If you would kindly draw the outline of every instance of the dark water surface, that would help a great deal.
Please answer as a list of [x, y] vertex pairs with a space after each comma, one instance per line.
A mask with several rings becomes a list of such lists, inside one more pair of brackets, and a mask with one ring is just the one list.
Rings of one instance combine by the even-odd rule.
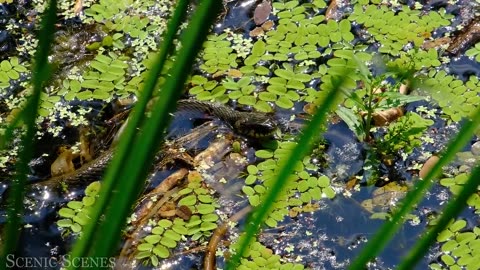
[[[321, 200], [319, 210], [309, 213], [303, 213], [294, 218], [287, 218], [279, 224], [279, 228], [265, 230], [260, 240], [282, 257], [293, 259], [298, 256], [304, 265], [313, 269], [345, 269], [349, 263], [359, 252], [364, 244], [383, 223], [383, 219], [370, 219], [371, 213], [364, 209], [361, 204], [364, 200], [371, 199], [376, 186], [363, 186], [358, 190], [345, 190], [344, 186], [351, 176], [362, 173], [366, 155], [365, 145], [359, 142], [344, 122], [331, 122], [324, 135], [327, 147], [325, 157], [329, 163], [323, 172], [333, 180], [338, 195], [332, 200]], [[67, 253], [72, 243], [72, 237], [62, 237], [55, 223], [58, 218], [57, 212], [65, 203], [82, 195], [84, 187], [73, 188], [67, 195], [38, 189], [27, 194], [24, 218], [25, 225], [16, 256], [43, 257], [53, 257], [59, 259]], [[437, 184], [413, 213], [418, 217], [418, 221], [408, 221], [375, 262], [370, 265], [368, 269], [390, 269], [398, 264], [401, 259], [413, 245], [426, 227], [428, 219], [431, 215], [438, 214], [449, 195], [446, 189]], [[419, 159], [424, 151], [435, 152], [441, 151], [448, 140], [458, 132], [458, 124], [448, 124], [437, 114], [434, 125], [426, 132], [434, 139], [435, 144], [423, 145], [421, 149], [417, 149], [404, 161], [396, 158], [393, 165], [383, 167], [381, 172], [400, 182], [412, 182], [412, 173], [406, 169]], [[42, 157], [40, 153], [50, 153], [50, 157], [55, 156], [56, 146], [78, 141], [78, 130], [66, 130], [57, 138], [45, 138], [40, 142], [36, 158], [32, 163], [32, 181], [44, 178], [49, 174], [49, 165], [54, 159]], [[251, 16], [256, 1], [231, 1], [226, 4], [227, 12], [224, 16], [224, 21], [215, 26], [214, 31], [219, 32], [228, 27], [247, 35], [254, 26]], [[15, 37], [10, 35], [5, 26], [7, 21], [27, 14], [20, 5], [10, 4], [0, 4], [0, 61], [15, 53]], [[480, 64], [464, 56], [455, 58], [444, 68], [465, 81], [471, 75], [480, 76]], [[459, 1], [454, 5], [447, 4], [447, 1], [419, 1], [426, 2], [425, 10], [447, 6], [447, 11], [457, 16], [452, 25], [456, 26], [473, 15], [464, 8], [469, 5], [469, 1]], [[171, 265], [171, 269], [201, 269], [203, 255], [191, 254], [166, 260], [162, 266]], [[171, 138], [178, 137], [204, 122], [211, 120], [197, 115], [193, 121], [177, 118], [172, 124], [168, 133]], [[94, 113], [90, 120], [102, 123], [113, 115], [109, 105], [87, 104], [76, 104], [80, 106], [87, 106], [103, 112], [99, 121]], [[294, 110], [278, 110], [277, 117], [288, 120], [290, 115], [300, 115], [303, 106], [298, 105]], [[416, 269], [428, 269], [428, 264], [439, 259], [434, 255], [438, 247], [434, 247], [430, 255], [422, 260]], [[217, 134], [212, 134], [194, 145], [193, 153], [206, 148]], [[8, 181], [11, 176], [0, 177], [0, 195], [3, 199], [8, 192]], [[407, 111], [416, 111], [417, 106], [426, 106], [430, 109], [437, 108], [431, 103], [421, 101], [406, 106]], [[238, 209], [239, 204], [245, 204], [244, 198], [225, 199], [226, 206]], [[478, 224], [478, 216], [468, 209], [461, 214], [472, 224]], [[159, 184], [171, 171], [158, 172], [151, 185]], [[247, 142], [250, 152], [249, 161], [254, 162], [252, 155], [254, 148], [259, 148], [256, 142]], [[0, 224], [4, 224], [6, 220], [5, 203], [0, 211]], [[285, 251], [290, 247], [295, 247], [293, 254]], [[231, 181], [238, 184], [243, 179], [237, 178]], [[31, 25], [24, 25], [25, 29], [30, 29]], [[64, 23], [75, 23], [75, 19]], [[151, 269], [140, 265], [140, 269]], [[229, 131], [227, 126], [220, 129]], [[406, 1], [412, 4], [416, 1]], [[299, 121], [300, 127], [303, 121]]]

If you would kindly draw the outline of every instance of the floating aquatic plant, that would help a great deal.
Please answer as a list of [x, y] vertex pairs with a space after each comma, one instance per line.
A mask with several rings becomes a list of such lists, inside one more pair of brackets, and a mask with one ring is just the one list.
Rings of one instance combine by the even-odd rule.
[[440, 255], [440, 262], [429, 264], [430, 269], [440, 270], [441, 269], [474, 269], [478, 268], [478, 260], [480, 260], [480, 227], [473, 227], [473, 229], [465, 230], [467, 223], [464, 219], [460, 219], [451, 223], [451, 224], [448, 228], [438, 235], [437, 240], [441, 244], [441, 248], [442, 255]]
[[218, 83], [218, 81], [213, 80], [209, 80], [202, 76], [196, 75], [191, 78], [190, 83], [194, 86], [188, 90], [191, 95], [195, 95], [198, 100], [211, 101], [216, 101], [224, 103], [228, 102], [228, 97], [224, 95], [226, 91], [226, 87]]
[[[297, 162], [295, 169], [295, 173], [291, 175], [291, 181], [289, 181], [289, 185], [284, 187], [283, 192], [279, 199], [275, 202], [272, 211], [264, 222], [271, 227], [276, 227], [287, 215], [294, 216], [304, 211], [311, 211], [315, 209], [315, 202], [324, 198], [328, 198], [332, 199], [336, 194], [331, 185], [330, 179], [326, 176], [312, 176], [310, 172], [318, 170], [317, 166], [312, 164], [309, 157], [305, 157], [302, 162]], [[275, 184], [274, 180], [279, 166], [278, 159], [282, 158], [297, 144], [294, 142], [279, 142], [277, 148], [273, 150], [260, 150], [256, 151], [255, 155], [264, 160], [256, 165], [250, 165], [247, 167], [248, 175], [245, 180], [245, 185], [242, 189], [243, 193], [247, 195], [250, 205], [254, 206], [258, 206], [264, 194], [271, 186]], [[302, 206], [307, 206], [303, 210]]]
[[218, 72], [225, 72], [231, 68], [236, 68], [238, 65], [237, 60], [238, 56], [231, 47], [231, 41], [226, 40], [227, 34], [225, 33], [221, 35], [209, 35], [204, 45], [203, 57], [204, 63], [199, 67], [204, 71], [212, 74]]
[[58, 214], [62, 219], [57, 220], [57, 226], [66, 230], [62, 233], [65, 235], [71, 233], [80, 233], [84, 225], [88, 223], [90, 219], [90, 213], [92, 210], [96, 200], [97, 195], [100, 188], [100, 182], [96, 181], [88, 185], [85, 191], [85, 195], [81, 201], [71, 201], [67, 203], [65, 207], [61, 208], [58, 212]]
[[[468, 173], [462, 173], [460, 174], [459, 174], [454, 177], [444, 178], [440, 180], [440, 184], [443, 186], [447, 187], [453, 195], [457, 196], [462, 189], [464, 185], [468, 179], [469, 175]], [[477, 192], [471, 196], [467, 202], [467, 204], [475, 209], [476, 213], [480, 213], [480, 192]]]
[[476, 43], [474, 47], [471, 48], [465, 52], [465, 55], [469, 57], [475, 57], [475, 60], [478, 62], [480, 62], [480, 43]]
[[[249, 247], [246, 253], [240, 261], [237, 269], [241, 270], [256, 269], [267, 269], [290, 270], [301, 270], [305, 268], [303, 265], [289, 262], [283, 262], [282, 258], [278, 255], [272, 253], [274, 252], [258, 242], [253, 242]], [[233, 249], [236, 247], [232, 247]]]
[[141, 242], [137, 247], [136, 259], [148, 259], [152, 265], [157, 266], [160, 259], [164, 259], [170, 257], [170, 250], [176, 247], [180, 241], [185, 241], [185, 238], [193, 240], [198, 240], [210, 236], [213, 230], [217, 229], [217, 222], [219, 218], [215, 211], [219, 206], [215, 198], [211, 195], [211, 191], [203, 186], [199, 178], [193, 178], [188, 185], [188, 186], [178, 192], [176, 196], [179, 199], [177, 203], [178, 207], [188, 207], [192, 215], [183, 219], [177, 216], [173, 220], [167, 219], [160, 219], [152, 229], [150, 234], [142, 238]]
[[359, 3], [354, 6], [354, 10], [348, 19], [356, 22], [362, 25], [375, 40], [381, 44], [378, 52], [394, 55], [399, 55], [401, 51], [405, 49], [405, 46], [411, 43], [415, 47], [420, 47], [423, 43], [425, 39], [431, 37], [431, 32], [438, 27], [449, 25], [452, 15], [446, 14], [443, 9], [439, 12], [433, 11], [429, 11], [426, 15], [419, 10], [413, 10], [404, 5], [401, 10], [397, 12], [392, 11], [385, 5], [363, 5]]
[[442, 109], [443, 113], [453, 121], [457, 122], [463, 118], [468, 117], [474, 112], [480, 102], [480, 88], [479, 79], [475, 76], [471, 76], [465, 83], [451, 75], [447, 75], [446, 71], [440, 71], [438, 72], [432, 71], [429, 78], [425, 79], [425, 88]]
[[11, 81], [14, 81], [19, 79], [21, 74], [24, 73], [28, 73], [28, 69], [26, 68], [25, 63], [20, 63], [18, 57], [11, 57], [10, 59], [4, 60], [0, 62], [0, 89], [9, 87], [11, 85]]

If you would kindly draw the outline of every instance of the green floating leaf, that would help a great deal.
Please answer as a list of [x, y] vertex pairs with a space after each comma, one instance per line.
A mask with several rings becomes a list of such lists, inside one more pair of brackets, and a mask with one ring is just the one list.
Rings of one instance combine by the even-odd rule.
[[58, 213], [61, 217], [69, 218], [73, 218], [76, 214], [75, 211], [69, 208], [61, 208]]
[[255, 105], [256, 101], [256, 98], [252, 96], [240, 96], [242, 97], [238, 98], [238, 102], [241, 104], [251, 106]]
[[215, 207], [213, 205], [209, 204], [200, 204], [196, 206], [198, 213], [203, 214], [209, 214], [214, 212], [215, 211]]
[[177, 246], [177, 242], [169, 238], [164, 237], [164, 238], [161, 239], [160, 243], [164, 246], [168, 248], [175, 248]]
[[190, 195], [181, 199], [178, 203], [178, 205], [182, 205], [191, 206], [195, 205], [197, 201], [197, 197], [194, 195]]
[[170, 255], [169, 249], [164, 246], [159, 244], [154, 247], [152, 251], [153, 253], [161, 258], [168, 258]]
[[266, 150], [259, 150], [255, 152], [255, 156], [260, 158], [264, 158], [265, 159], [273, 157], [273, 152]]
[[285, 109], [289, 109], [293, 107], [294, 105], [294, 103], [289, 99], [283, 96], [280, 96], [275, 102], [276, 105], [280, 107]]

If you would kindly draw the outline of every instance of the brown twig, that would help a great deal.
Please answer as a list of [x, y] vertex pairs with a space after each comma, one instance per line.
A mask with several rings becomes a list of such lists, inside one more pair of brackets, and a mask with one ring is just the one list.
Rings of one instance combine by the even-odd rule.
[[212, 270], [216, 269], [216, 250], [219, 243], [228, 230], [229, 223], [238, 221], [251, 211], [251, 206], [246, 206], [218, 227], [213, 233], [207, 246], [206, 253], [204, 259], [204, 270]]

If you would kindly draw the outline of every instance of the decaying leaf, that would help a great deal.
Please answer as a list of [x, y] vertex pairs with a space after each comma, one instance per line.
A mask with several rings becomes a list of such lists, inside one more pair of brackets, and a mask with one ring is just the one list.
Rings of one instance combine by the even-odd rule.
[[325, 13], [325, 18], [327, 21], [331, 19], [337, 19], [338, 15], [338, 5], [337, 0], [332, 0], [329, 5]]
[[373, 113], [372, 116], [373, 121], [375, 126], [384, 126], [394, 121], [400, 117], [404, 115], [404, 113], [403, 108], [399, 107], [394, 107], [396, 108], [392, 108], [385, 110]]
[[270, 20], [269, 20], [265, 22], [261, 25], [261, 27], [264, 31], [268, 31], [272, 29], [274, 25], [274, 22]]
[[264, 23], [269, 17], [272, 10], [271, 3], [268, 1], [265, 0], [255, 7], [254, 14], [253, 18], [256, 25], [260, 25]]
[[439, 159], [439, 157], [434, 155], [433, 155], [425, 162], [421, 169], [419, 173], [419, 177], [423, 179], [423, 178], [427, 177], [426, 176], [433, 167], [434, 166], [435, 166]]
[[75, 15], [80, 15], [81, 11], [82, 13], [83, 7], [83, 2], [85, 1], [81, 0], [76, 0], [73, 10]]
[[59, 150], [60, 154], [52, 164], [51, 167], [51, 175], [53, 176], [57, 176], [76, 171], [75, 170], [75, 166], [74, 168], [73, 159], [79, 154], [73, 154], [73, 150], [72, 149], [68, 149], [65, 147], [61, 147]]
[[249, 34], [251, 37], [255, 37], [260, 36], [264, 34], [264, 32], [263, 28], [259, 27], [254, 28], [251, 32], [250, 30]]
[[166, 218], [170, 217], [174, 217], [176, 214], [176, 210], [175, 203], [171, 202], [167, 202], [159, 209], [158, 214], [162, 217]]
[[240, 70], [236, 69], [230, 69], [230, 71], [229, 69], [227, 73], [228, 75], [228, 76], [236, 78], [240, 78], [244, 75], [243, 74]]
[[176, 209], [176, 216], [180, 217], [181, 218], [185, 221], [187, 221], [191, 218], [192, 214], [193, 214], [191, 210], [188, 206], [182, 205]]
[[426, 50], [428, 50], [432, 48], [435, 48], [440, 47], [440, 46], [449, 44], [451, 42], [451, 38], [449, 37], [444, 37], [433, 40], [427, 40], [423, 43], [422, 48]]
[[87, 132], [88, 132], [86, 128], [82, 128], [80, 132], [80, 153], [79, 153], [81, 161], [82, 164], [88, 162], [92, 160], [92, 157], [90, 149], [90, 145], [87, 138]]

